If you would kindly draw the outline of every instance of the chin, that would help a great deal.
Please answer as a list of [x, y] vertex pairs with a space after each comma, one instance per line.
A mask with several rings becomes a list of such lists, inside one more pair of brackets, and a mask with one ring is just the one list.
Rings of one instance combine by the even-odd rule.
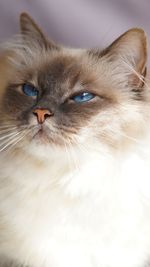
[[35, 142], [37, 145], [38, 147], [38, 145], [45, 146], [52, 146], [53, 144], [50, 137], [49, 137], [47, 133], [41, 130], [40, 129], [37, 133], [36, 132], [32, 138], [31, 142]]
[[64, 147], [54, 143], [49, 137], [45, 135], [41, 135], [41, 133], [36, 135], [29, 140], [28, 140], [25, 146], [22, 147], [23, 151], [28, 155], [38, 159], [50, 162], [54, 161], [54, 159], [57, 160], [61, 157], [65, 155], [65, 149]]

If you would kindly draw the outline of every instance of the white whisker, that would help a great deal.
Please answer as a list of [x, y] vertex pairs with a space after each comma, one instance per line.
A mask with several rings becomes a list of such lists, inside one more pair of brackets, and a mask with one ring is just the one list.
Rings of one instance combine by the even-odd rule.
[[0, 143], [0, 149], [1, 147], [0, 152], [4, 149], [6, 149], [4, 148], [8, 146], [15, 140], [15, 136], [16, 137], [22, 133], [23, 132], [17, 132], [17, 133], [13, 135], [6, 140], [4, 142]]
[[11, 139], [12, 140], [5, 145], [4, 143], [4, 145], [0, 150], [1, 153], [3, 151], [7, 148], [9, 148], [9, 150], [11, 149], [19, 142], [27, 135], [36, 127], [32, 127], [34, 128], [30, 128], [28, 131], [28, 128], [25, 130], [19, 132], [17, 136], [18, 137], [14, 136], [17, 138]]
[[13, 129], [17, 129], [19, 127], [15, 126], [8, 126], [6, 127], [0, 127], [0, 130], [4, 131], [2, 130], [7, 131]]
[[29, 131], [24, 134], [23, 133], [25, 132], [21, 133], [24, 135], [19, 136], [18, 138], [14, 140], [16, 142], [12, 142], [10, 145], [6, 146], [1, 150], [0, 151], [0, 152], [7, 148], [9, 146], [8, 150], [7, 151], [7, 152], [11, 150], [12, 150], [12, 148], [22, 140], [28, 133], [32, 131], [31, 128]]
[[11, 133], [4, 135], [1, 137], [0, 136], [0, 141], [12, 136], [14, 136], [14, 134], [21, 132], [16, 130], [15, 131], [11, 131]]

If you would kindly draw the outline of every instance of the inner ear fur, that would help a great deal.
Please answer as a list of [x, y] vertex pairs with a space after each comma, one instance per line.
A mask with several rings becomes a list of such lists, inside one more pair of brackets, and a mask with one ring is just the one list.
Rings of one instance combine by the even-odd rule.
[[[100, 58], [105, 57], [109, 64], [113, 64], [114, 69], [118, 64], [119, 64], [121, 71], [122, 69], [122, 75], [127, 69], [127, 65], [129, 68], [129, 73], [128, 80], [130, 84], [131, 85], [136, 88], [140, 88], [142, 87], [144, 83], [143, 82], [146, 75], [147, 53], [147, 38], [144, 30], [140, 28], [132, 28], [123, 34], [119, 37], [110, 45], [107, 48], [100, 52], [101, 51], [96, 50], [95, 56], [97, 56]], [[92, 51], [89, 52], [92, 53]]]

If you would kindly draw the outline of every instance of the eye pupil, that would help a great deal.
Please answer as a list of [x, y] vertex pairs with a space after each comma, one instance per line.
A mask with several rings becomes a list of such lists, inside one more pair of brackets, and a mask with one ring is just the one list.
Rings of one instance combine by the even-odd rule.
[[23, 84], [22, 86], [22, 90], [25, 95], [33, 97], [33, 96], [37, 96], [38, 94], [38, 90], [33, 86], [29, 84]]
[[83, 92], [83, 93], [76, 95], [72, 98], [75, 102], [80, 103], [87, 102], [93, 99], [95, 96], [93, 93], [87, 92]]

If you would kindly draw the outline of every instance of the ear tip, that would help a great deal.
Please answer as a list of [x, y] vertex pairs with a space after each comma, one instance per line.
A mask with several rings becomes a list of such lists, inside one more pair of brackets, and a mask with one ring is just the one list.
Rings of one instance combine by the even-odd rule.
[[28, 13], [26, 12], [21, 12], [20, 14], [20, 18], [29, 17], [30, 17]]
[[125, 33], [130, 33], [138, 36], [146, 39], [147, 37], [147, 35], [144, 29], [139, 27], [135, 27], [130, 29]]
[[30, 15], [26, 12], [22, 12], [20, 15], [20, 23], [22, 23], [27, 20], [31, 20], [31, 19]]

